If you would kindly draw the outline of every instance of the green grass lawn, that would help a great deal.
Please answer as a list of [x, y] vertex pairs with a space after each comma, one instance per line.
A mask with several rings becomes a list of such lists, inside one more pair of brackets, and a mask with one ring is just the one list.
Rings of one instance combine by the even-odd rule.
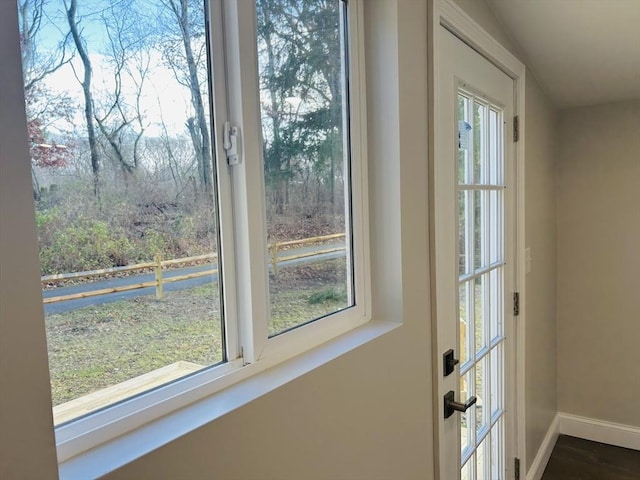
[[[64, 313], [47, 315], [46, 320], [52, 394], [54, 406], [124, 381], [181, 360], [207, 366], [223, 361], [222, 331], [217, 286], [210, 284], [196, 288], [166, 293], [162, 300], [147, 296], [90, 307]], [[339, 261], [326, 261], [310, 266], [282, 269], [277, 278], [272, 278], [270, 284], [271, 305], [270, 334], [278, 333], [310, 319], [317, 318], [346, 306], [346, 292]]]

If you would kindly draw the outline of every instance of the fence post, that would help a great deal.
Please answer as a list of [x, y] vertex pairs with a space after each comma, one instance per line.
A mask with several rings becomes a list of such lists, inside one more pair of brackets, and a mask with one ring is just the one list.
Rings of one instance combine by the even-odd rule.
[[278, 265], [277, 267], [278, 260], [277, 255], [278, 257], [278, 248], [277, 243], [273, 243], [270, 248], [271, 252], [272, 260], [272, 268], [274, 276], [276, 276], [278, 272]]
[[156, 261], [155, 269], [156, 291], [156, 299], [159, 300], [163, 298], [163, 286], [162, 263], [162, 255], [158, 253], [155, 256], [155, 263]]

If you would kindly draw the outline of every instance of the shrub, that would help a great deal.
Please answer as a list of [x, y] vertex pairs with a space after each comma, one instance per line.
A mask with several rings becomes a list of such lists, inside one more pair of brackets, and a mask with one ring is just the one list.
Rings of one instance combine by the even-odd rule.
[[113, 229], [105, 222], [84, 217], [80, 217], [71, 224], [56, 210], [40, 212], [36, 215], [39, 234], [40, 246], [40, 260], [42, 275], [91, 270], [126, 265], [132, 252], [132, 247], [124, 232], [120, 229]]

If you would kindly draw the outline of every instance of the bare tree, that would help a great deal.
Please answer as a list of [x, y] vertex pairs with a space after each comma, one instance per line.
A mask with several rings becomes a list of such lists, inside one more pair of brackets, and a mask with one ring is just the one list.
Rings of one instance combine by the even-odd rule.
[[55, 72], [70, 61], [72, 57], [66, 50], [66, 37], [60, 42], [57, 49], [44, 53], [37, 47], [42, 27], [50, 23], [45, 13], [46, 0], [20, 0], [18, 4], [24, 82], [25, 86], [25, 102], [27, 111], [30, 145], [32, 180], [34, 199], [40, 200], [40, 186], [35, 167], [46, 168], [59, 168], [64, 166], [70, 158], [71, 150], [68, 145], [59, 145], [48, 137], [45, 130], [53, 121], [61, 119], [69, 120], [73, 111], [65, 95], [54, 95], [44, 84], [44, 79]]
[[289, 203], [290, 185], [302, 183], [305, 190], [312, 178], [316, 184], [316, 207], [328, 200], [332, 213], [340, 212], [343, 204], [338, 198], [342, 160], [342, 96], [340, 15], [338, 2], [323, 0], [308, 2], [299, 0], [260, 0], [257, 5], [258, 54], [262, 103], [265, 171], [267, 190], [277, 214], [285, 213]]
[[[203, 70], [202, 65], [206, 66], [206, 46], [204, 24], [197, 20], [202, 18], [201, 12], [197, 12], [196, 5], [202, 4], [193, 0], [161, 0], [160, 3], [167, 13], [168, 20], [167, 25], [174, 38], [172, 42], [166, 43], [165, 52], [165, 58], [175, 73], [178, 81], [189, 89], [192, 105], [196, 115], [188, 119], [186, 126], [190, 134], [198, 165], [198, 174], [200, 183], [207, 198], [213, 199], [213, 185], [210, 128], [207, 119], [206, 110], [203, 92], [207, 84], [206, 79], [200, 78], [199, 70]], [[193, 40], [196, 36], [201, 41], [195, 47]], [[177, 43], [181, 44], [181, 55], [176, 47]]]
[[[108, 151], [124, 175], [125, 185], [128, 185], [129, 178], [138, 170], [141, 162], [142, 139], [147, 125], [141, 103], [141, 99], [147, 77], [150, 71], [151, 59], [148, 43], [149, 31], [143, 27], [146, 23], [140, 21], [141, 13], [136, 11], [133, 2], [125, 1], [110, 6], [101, 16], [109, 40], [106, 53], [113, 67], [113, 90], [109, 93], [100, 113], [96, 112], [95, 119], [100, 131], [108, 143]], [[122, 91], [126, 87], [133, 88], [133, 92]]]
[[48, 4], [48, 0], [20, 0], [18, 6], [22, 47], [22, 58], [25, 83], [25, 91], [29, 91], [49, 75], [55, 72], [70, 61], [72, 57], [66, 50], [67, 38], [62, 41], [54, 52], [41, 53], [37, 46], [37, 40], [43, 26], [43, 22], [48, 23], [45, 13], [45, 8]]
[[67, 4], [67, 0], [63, 0], [68, 24], [70, 29], [70, 33], [77, 51], [81, 59], [84, 71], [82, 80], [79, 79], [83, 91], [84, 99], [84, 114], [86, 123], [93, 179], [93, 188], [95, 197], [99, 197], [100, 185], [100, 173], [101, 167], [94, 121], [94, 105], [91, 85], [92, 79], [92, 67], [80, 25], [81, 20], [77, 16], [77, 0], [71, 0]]

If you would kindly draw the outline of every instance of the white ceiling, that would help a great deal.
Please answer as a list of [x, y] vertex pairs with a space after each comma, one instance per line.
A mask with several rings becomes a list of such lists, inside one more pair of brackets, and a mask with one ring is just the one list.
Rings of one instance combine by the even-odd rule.
[[486, 0], [513, 40], [521, 47], [525, 62], [543, 88], [556, 104], [563, 107], [590, 105], [640, 98], [640, 0]]

